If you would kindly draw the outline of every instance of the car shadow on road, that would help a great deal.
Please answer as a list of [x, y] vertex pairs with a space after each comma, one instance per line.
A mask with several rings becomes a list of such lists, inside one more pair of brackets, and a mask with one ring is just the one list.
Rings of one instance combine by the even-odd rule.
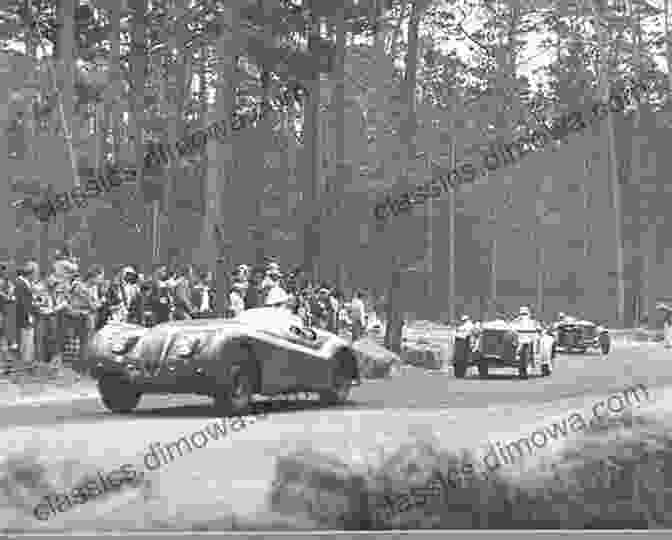
[[[468, 375], [462, 380], [467, 381], [500, 380], [507, 381], [520, 380], [519, 374], [515, 373], [490, 373], [485, 377], [480, 377], [479, 375], [475, 374]], [[536, 373], [529, 373], [527, 380], [548, 378]]]
[[[253, 415], [260, 414], [279, 414], [315, 410], [353, 410], [363, 408], [364, 405], [349, 401], [340, 405], [325, 405], [316, 400], [265, 400], [255, 402], [249, 414]], [[123, 415], [116, 414], [115, 416], [130, 418], [197, 418], [209, 417], [218, 418], [222, 416], [211, 403], [181, 405], [172, 407], [168, 406], [148, 408], [142, 408], [142, 403], [137, 410]]]

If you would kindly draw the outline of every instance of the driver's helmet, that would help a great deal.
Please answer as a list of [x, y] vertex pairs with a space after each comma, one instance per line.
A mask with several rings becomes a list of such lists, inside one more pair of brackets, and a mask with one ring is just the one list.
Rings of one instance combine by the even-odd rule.
[[523, 306], [519, 308], [518, 315], [520, 317], [526, 316], [530, 316], [530, 310], [528, 307], [524, 306]]
[[566, 315], [564, 312], [559, 312], [558, 315], [558, 320], [563, 321], [561, 320], [565, 320], [567, 316]]
[[469, 321], [470, 321], [470, 319], [469, 315], [463, 315], [460, 317], [460, 321], [461, 323], [465, 323]]

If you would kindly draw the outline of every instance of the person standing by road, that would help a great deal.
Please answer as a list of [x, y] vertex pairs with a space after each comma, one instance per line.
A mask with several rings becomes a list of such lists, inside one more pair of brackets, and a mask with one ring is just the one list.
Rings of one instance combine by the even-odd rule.
[[170, 295], [170, 289], [167, 282], [168, 276], [168, 271], [166, 265], [158, 265], [155, 269], [153, 279], [150, 286], [149, 295], [149, 301], [151, 308], [153, 324], [161, 324], [170, 320], [172, 299]]
[[86, 362], [86, 350], [89, 338], [95, 327], [95, 320], [101, 303], [98, 297], [98, 285], [103, 276], [102, 266], [94, 265], [86, 272], [85, 280], [81, 280], [78, 273], [74, 277], [70, 293], [70, 313], [74, 320], [75, 332], [78, 348], [78, 359], [80, 366], [84, 367]]
[[672, 309], [667, 309], [664, 313], [664, 344], [666, 349], [672, 348]]
[[350, 309], [351, 311], [350, 316], [352, 323], [352, 342], [359, 340], [364, 334], [364, 330], [367, 324], [366, 317], [366, 310], [364, 302], [364, 295], [362, 291], [358, 289], [355, 293], [350, 304]]
[[189, 320], [193, 318], [196, 311], [191, 301], [193, 283], [194, 281], [194, 273], [191, 266], [186, 265], [179, 270], [174, 289], [174, 320]]
[[33, 294], [33, 284], [39, 273], [39, 265], [34, 261], [29, 261], [18, 273], [15, 287], [16, 301], [16, 315], [17, 335], [19, 343], [19, 364], [14, 371], [23, 375], [34, 369], [35, 353], [35, 326], [38, 315], [38, 311]]
[[236, 317], [245, 310], [245, 304], [244, 300], [246, 289], [246, 284], [241, 281], [235, 281], [232, 285], [232, 289], [229, 295], [229, 312], [230, 317]]
[[9, 322], [8, 311], [15, 301], [14, 292], [14, 286], [9, 278], [9, 271], [7, 263], [3, 262], [0, 265], [0, 361], [4, 374], [7, 374], [11, 363], [9, 355], [9, 337], [8, 326]]

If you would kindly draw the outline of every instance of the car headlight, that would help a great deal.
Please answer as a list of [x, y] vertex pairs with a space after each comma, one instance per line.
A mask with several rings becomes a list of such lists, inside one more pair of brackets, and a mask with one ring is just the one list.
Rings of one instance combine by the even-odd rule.
[[190, 336], [181, 338], [175, 345], [175, 354], [181, 358], [185, 358], [193, 355], [201, 344], [201, 336]]

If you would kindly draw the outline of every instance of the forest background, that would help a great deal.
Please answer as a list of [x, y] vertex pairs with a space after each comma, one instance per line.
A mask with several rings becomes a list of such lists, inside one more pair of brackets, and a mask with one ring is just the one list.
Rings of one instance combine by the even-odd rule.
[[[491, 312], [499, 305], [531, 303], [542, 316], [565, 306], [620, 326], [637, 322], [664, 290], [669, 235], [658, 233], [670, 201], [663, 174], [667, 152], [657, 150], [668, 139], [671, 119], [669, 1], [371, 0], [336, 2], [329, 0], [138, 0], [2, 0], [0, 7], [1, 84], [0, 195], [11, 210], [0, 213], [3, 256], [19, 263], [32, 256], [46, 262], [56, 246], [67, 240], [83, 262], [149, 264], [153, 261], [191, 260], [217, 269], [222, 284], [232, 264], [277, 254], [285, 264], [301, 263], [316, 278], [332, 280], [344, 289], [369, 286], [388, 306], [388, 347], [399, 350], [402, 316], [452, 319], [461, 311]], [[600, 125], [548, 148], [521, 164], [499, 171], [441, 201], [429, 201], [389, 227], [378, 228], [370, 210], [381, 193], [399, 194], [431, 177], [431, 160], [449, 169], [488, 142], [511, 140], [538, 125], [539, 119], [578, 109], [583, 102], [602, 101], [626, 79], [638, 80], [649, 90], [623, 114], [610, 114]], [[68, 191], [97, 174], [112, 163], [126, 181], [116, 190], [48, 224], [40, 224], [20, 200]], [[212, 140], [196, 155], [178, 156], [152, 168], [143, 168], [143, 156], [152, 143], [174, 143], [190, 133], [255, 109], [274, 111], [225, 140]], [[279, 99], [298, 84], [307, 90], [293, 100]]]

